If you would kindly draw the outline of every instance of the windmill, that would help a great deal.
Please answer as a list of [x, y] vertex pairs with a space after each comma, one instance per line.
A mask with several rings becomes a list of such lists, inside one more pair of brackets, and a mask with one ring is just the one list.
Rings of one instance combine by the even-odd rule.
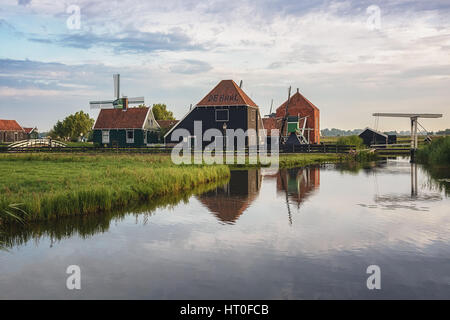
[[120, 74], [113, 74], [114, 88], [114, 94], [115, 98], [114, 100], [92, 101], [90, 103], [90, 109], [102, 109], [115, 108], [127, 110], [129, 104], [144, 104], [144, 97], [139, 97], [129, 98], [125, 96], [120, 97]]
[[[308, 144], [309, 142], [304, 135], [308, 116], [301, 118], [298, 115], [296, 118], [296, 123], [297, 121], [296, 128], [302, 119], [304, 120], [302, 129], [298, 128], [294, 131], [290, 131], [289, 124], [289, 105], [291, 101], [291, 85], [288, 91], [288, 99], [286, 103], [284, 116], [281, 121], [280, 140], [280, 144], [292, 143], [297, 144]], [[283, 138], [284, 130], [287, 126], [286, 137]], [[297, 88], [297, 94], [299, 91]]]

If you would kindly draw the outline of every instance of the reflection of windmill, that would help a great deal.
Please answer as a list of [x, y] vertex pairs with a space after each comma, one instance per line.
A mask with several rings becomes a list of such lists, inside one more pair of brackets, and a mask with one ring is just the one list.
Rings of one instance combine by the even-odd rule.
[[277, 187], [279, 191], [284, 191], [286, 204], [288, 212], [289, 225], [290, 223], [292, 226], [293, 220], [290, 203], [290, 199], [297, 202], [297, 209], [299, 209], [303, 201], [312, 194], [313, 191], [319, 187], [320, 183], [320, 167], [306, 167], [308, 168], [296, 169], [298, 168], [280, 170], [277, 177], [279, 185]]
[[289, 224], [292, 225], [292, 216], [290, 208], [289, 200], [288, 195], [288, 191], [283, 179], [281, 175], [281, 171], [279, 171], [278, 175], [280, 176], [280, 180], [281, 182], [282, 188], [285, 192], [286, 202], [288, 213]]
[[114, 94], [115, 98], [114, 100], [92, 101], [90, 103], [90, 109], [101, 109], [112, 108], [127, 109], [129, 104], [144, 104], [144, 97], [128, 98], [125, 96], [120, 97], [120, 74], [113, 74], [114, 86]]

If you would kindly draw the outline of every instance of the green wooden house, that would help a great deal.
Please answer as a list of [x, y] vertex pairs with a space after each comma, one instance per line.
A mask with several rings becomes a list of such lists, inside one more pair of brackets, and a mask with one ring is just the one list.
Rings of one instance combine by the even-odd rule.
[[160, 128], [152, 112], [151, 108], [145, 107], [137, 108], [109, 109], [101, 109], [98, 117], [93, 129], [93, 138], [94, 144], [109, 147], [144, 147], [154, 142], [154, 137], [159, 132]]

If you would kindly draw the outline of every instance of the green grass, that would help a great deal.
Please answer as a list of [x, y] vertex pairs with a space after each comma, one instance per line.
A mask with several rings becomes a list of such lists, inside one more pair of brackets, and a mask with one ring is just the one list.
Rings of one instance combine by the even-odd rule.
[[[0, 222], [9, 221], [11, 217], [6, 211], [11, 213], [11, 204], [21, 203], [20, 210], [13, 210], [12, 213], [26, 221], [56, 218], [76, 214], [87, 214], [124, 208], [137, 203], [143, 203], [153, 201], [158, 198], [188, 190], [200, 184], [215, 181], [229, 176], [229, 170], [227, 166], [176, 166], [171, 163], [169, 156], [147, 155], [79, 155], [45, 154], [12, 155], [0, 155]], [[29, 213], [24, 216], [23, 211]]]
[[299, 167], [311, 165], [316, 164], [331, 163], [348, 162], [363, 162], [374, 161], [378, 158], [375, 153], [365, 152], [361, 151], [350, 154], [285, 154], [280, 156], [279, 164], [280, 168]]
[[91, 142], [62, 142], [64, 143], [69, 147], [94, 147], [94, 144]]
[[364, 148], [364, 144], [363, 139], [356, 135], [350, 135], [352, 136], [347, 136], [339, 137], [336, 142], [337, 145], [353, 145], [357, 148], [355, 149], [362, 149]]
[[430, 165], [441, 165], [450, 166], [450, 136], [446, 137], [434, 138], [431, 143], [424, 146], [418, 149], [417, 154], [417, 160], [418, 162]]

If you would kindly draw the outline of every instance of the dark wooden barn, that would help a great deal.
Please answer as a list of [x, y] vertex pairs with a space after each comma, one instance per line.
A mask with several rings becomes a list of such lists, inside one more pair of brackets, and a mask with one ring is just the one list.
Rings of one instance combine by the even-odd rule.
[[388, 142], [388, 135], [382, 133], [370, 128], [366, 128], [364, 131], [359, 134], [359, 137], [363, 139], [363, 143], [367, 146], [370, 146], [376, 144], [387, 144]]
[[[202, 136], [207, 129], [215, 128], [219, 130], [223, 135], [227, 129], [241, 129], [245, 131], [249, 129], [255, 129], [257, 133], [263, 126], [258, 106], [252, 100], [233, 80], [223, 80], [214, 88], [183, 118], [166, 134], [164, 139], [167, 146], [181, 142], [182, 138], [177, 139], [172, 136], [175, 129], [186, 129], [189, 133], [189, 137], [186, 137], [191, 144], [200, 138], [195, 136], [194, 131], [194, 121], [201, 121], [202, 125]], [[202, 147], [204, 147], [212, 143], [211, 141], [203, 141]], [[244, 142], [247, 148], [249, 145], [249, 138]], [[262, 137], [258, 137], [257, 141], [262, 141]], [[237, 144], [235, 139], [235, 149]]]
[[388, 137], [388, 144], [396, 144], [397, 142], [397, 135], [393, 134], [389, 134]]
[[101, 109], [98, 117], [93, 129], [93, 140], [95, 144], [103, 146], [126, 147], [144, 147], [151, 143], [155, 133], [160, 129], [158, 124], [154, 118], [151, 108], [145, 107], [137, 108], [111, 109]]

